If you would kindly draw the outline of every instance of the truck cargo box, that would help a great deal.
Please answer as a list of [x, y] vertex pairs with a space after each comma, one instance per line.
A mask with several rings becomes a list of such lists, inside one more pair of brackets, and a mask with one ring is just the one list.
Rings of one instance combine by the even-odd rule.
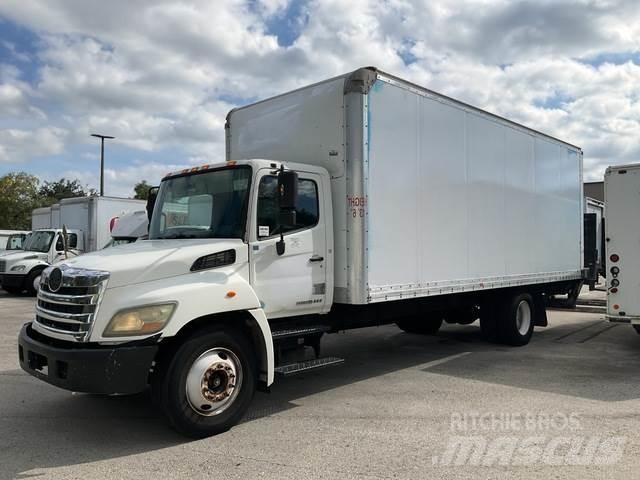
[[335, 256], [335, 302], [358, 304], [582, 278], [582, 248], [583, 196], [582, 189], [582, 151], [578, 147], [372, 68], [367, 68], [231, 111], [227, 119], [227, 159], [260, 158], [317, 165], [326, 168], [332, 177]]

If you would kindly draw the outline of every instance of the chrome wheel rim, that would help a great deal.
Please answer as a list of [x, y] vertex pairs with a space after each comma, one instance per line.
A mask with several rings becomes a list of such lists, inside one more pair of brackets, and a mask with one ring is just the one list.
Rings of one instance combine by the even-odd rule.
[[529, 302], [525, 300], [521, 300], [517, 307], [516, 314], [516, 327], [519, 333], [523, 336], [527, 334], [530, 328], [531, 324], [531, 308]]
[[227, 409], [237, 397], [242, 385], [242, 369], [240, 361], [236, 355], [229, 349], [218, 347], [206, 351], [197, 358], [192, 365], [187, 375], [186, 384], [186, 397], [191, 408], [197, 413], [204, 416], [213, 416], [218, 415]]

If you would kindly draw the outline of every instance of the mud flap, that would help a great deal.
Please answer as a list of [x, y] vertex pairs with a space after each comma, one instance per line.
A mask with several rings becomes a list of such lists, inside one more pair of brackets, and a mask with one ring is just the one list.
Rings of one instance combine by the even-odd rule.
[[546, 311], [546, 306], [547, 300], [544, 294], [533, 294], [534, 308], [534, 325], [544, 327], [548, 326], [548, 323]]

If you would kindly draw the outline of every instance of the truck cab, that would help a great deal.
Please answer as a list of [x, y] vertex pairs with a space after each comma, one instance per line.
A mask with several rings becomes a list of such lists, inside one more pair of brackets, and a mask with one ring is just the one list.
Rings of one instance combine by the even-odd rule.
[[[179, 396], [163, 399], [178, 430], [194, 436], [208, 435], [229, 427], [245, 407], [257, 385], [266, 388], [273, 382], [275, 367], [273, 329], [288, 330], [287, 319], [308, 319], [331, 309], [333, 290], [333, 243], [331, 195], [328, 171], [320, 167], [281, 163], [268, 160], [235, 161], [177, 172], [164, 178], [153, 206], [148, 239], [67, 259], [45, 270], [41, 277], [35, 320], [21, 331], [22, 367], [48, 382], [74, 391], [100, 393], [131, 393], [141, 391], [151, 382], [157, 395], [177, 387]], [[213, 342], [207, 354], [193, 344], [205, 341]], [[70, 351], [52, 347], [52, 341], [75, 346]], [[45, 266], [47, 253], [43, 241], [38, 264]], [[205, 378], [217, 385], [203, 394], [202, 384]], [[180, 415], [185, 400], [194, 415]], [[185, 375], [193, 379], [184, 384], [175, 378]], [[158, 374], [151, 381], [149, 376], [150, 368]], [[239, 375], [246, 379], [235, 388]], [[6, 262], [9, 271], [18, 263]], [[192, 357], [205, 354], [205, 362]], [[45, 375], [42, 362], [48, 364]], [[46, 233], [36, 232], [38, 239]]]
[[76, 230], [68, 230], [67, 235], [67, 248], [65, 253], [62, 229], [44, 229], [33, 231], [26, 239], [21, 250], [6, 254], [0, 257], [0, 283], [3, 289], [9, 293], [18, 294], [25, 290], [32, 294], [36, 293], [40, 280], [42, 271], [51, 264], [63, 259], [78, 255], [82, 252], [83, 238], [83, 232]]

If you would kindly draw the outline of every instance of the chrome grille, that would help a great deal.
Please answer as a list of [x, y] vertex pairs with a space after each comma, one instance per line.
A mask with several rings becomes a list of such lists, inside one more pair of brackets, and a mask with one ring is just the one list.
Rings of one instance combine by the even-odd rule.
[[0, 260], [0, 273], [5, 272], [6, 270], [6, 261], [4, 260]]
[[[50, 267], [43, 272], [40, 287], [38, 291], [34, 328], [44, 334], [55, 338], [83, 342], [88, 340], [104, 289], [109, 276], [107, 272], [79, 269], [62, 266]], [[54, 292], [49, 283], [49, 277], [54, 268], [59, 268], [62, 272], [62, 282]]]

